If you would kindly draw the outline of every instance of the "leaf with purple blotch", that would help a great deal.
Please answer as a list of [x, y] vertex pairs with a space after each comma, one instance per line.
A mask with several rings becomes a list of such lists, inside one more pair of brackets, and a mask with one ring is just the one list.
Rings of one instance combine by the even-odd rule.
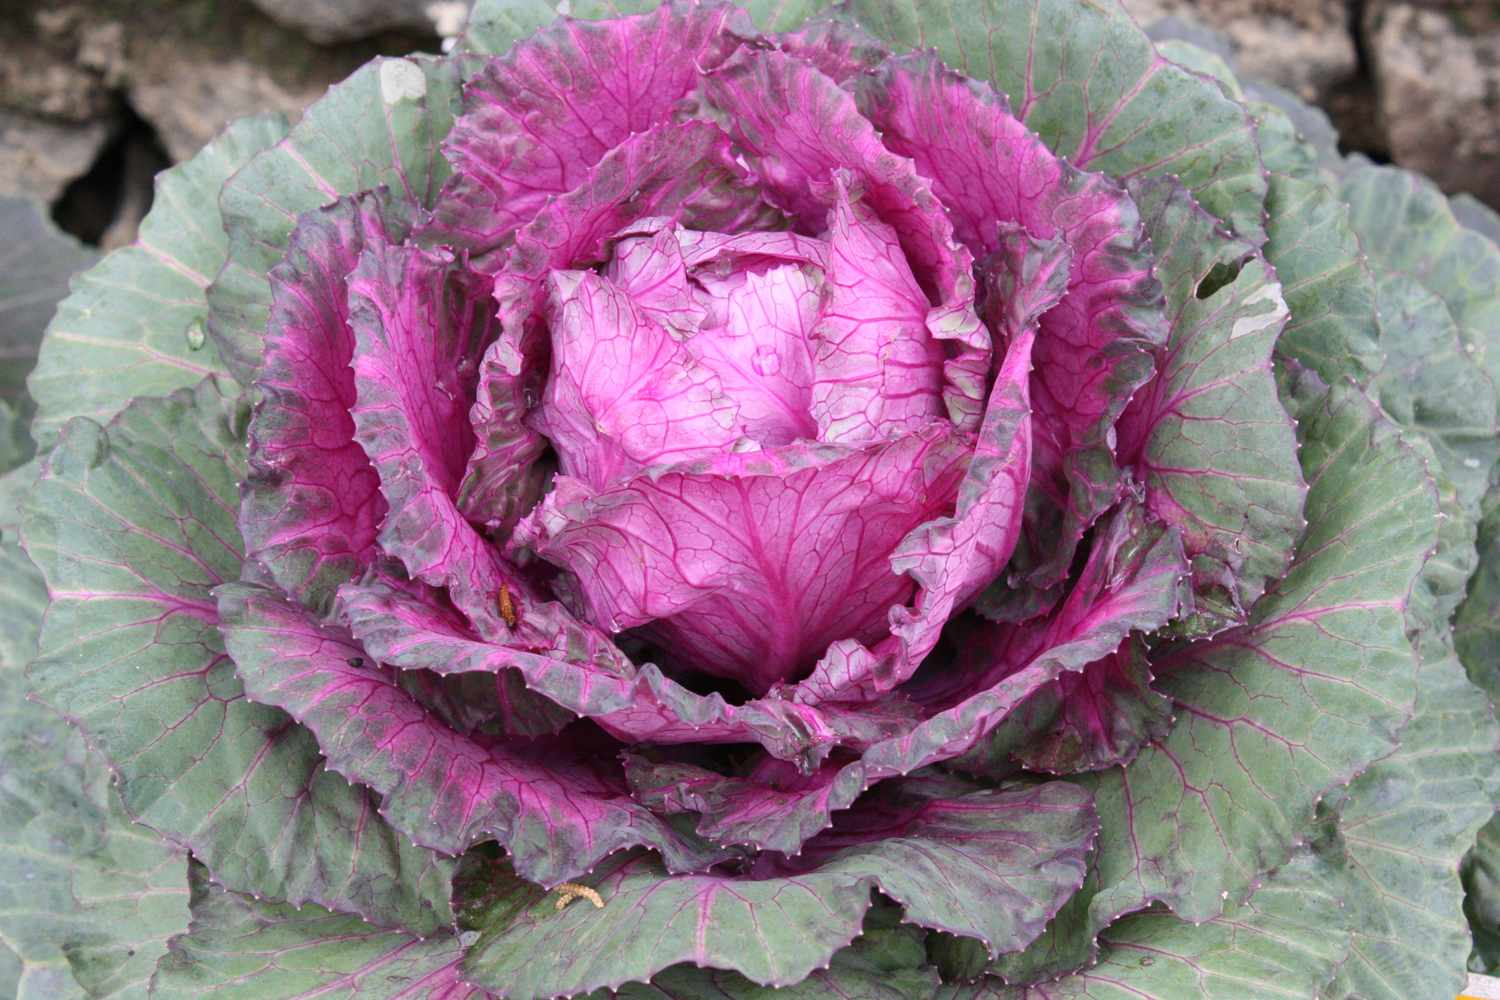
[[[261, 364], [272, 296], [268, 273], [282, 259], [298, 217], [342, 197], [384, 186], [414, 209], [428, 208], [450, 171], [438, 148], [452, 124], [462, 61], [418, 55], [406, 58], [374, 58], [308, 107], [284, 138], [214, 185], [229, 248], [209, 272], [207, 332], [232, 376], [249, 385]], [[211, 221], [213, 232], [220, 233], [221, 222], [216, 214]]]
[[290, 237], [286, 258], [270, 270], [271, 302], [263, 362], [255, 387], [260, 393], [249, 427], [249, 466], [239, 523], [250, 557], [266, 567], [281, 588], [310, 607], [327, 607], [337, 585], [356, 575], [376, 557], [375, 539], [387, 509], [375, 470], [356, 441], [350, 411], [357, 399], [351, 366], [356, 340], [349, 326], [348, 281], [367, 243], [397, 243], [406, 236], [408, 206], [384, 189], [346, 198], [303, 214]]
[[1132, 188], [1157, 256], [1156, 272], [1165, 286], [1171, 334], [1158, 353], [1158, 375], [1131, 401], [1118, 426], [1120, 464], [1134, 470], [1146, 488], [1146, 506], [1158, 518], [1181, 531], [1199, 601], [1195, 623], [1205, 631], [1238, 623], [1270, 583], [1283, 576], [1302, 528], [1306, 487], [1298, 464], [1293, 423], [1280, 402], [1271, 367], [1272, 351], [1290, 315], [1276, 276], [1253, 246], [1220, 233], [1216, 220], [1194, 202], [1189, 192], [1172, 179], [1151, 179]]
[[1263, 214], [1266, 186], [1251, 115], [1211, 80], [1162, 58], [1123, 7], [1109, 3], [1080, 4], [1073, 0], [851, 0], [839, 13], [898, 49], [934, 47], [946, 66], [992, 84], [1014, 104], [1018, 118], [1073, 164], [1125, 180], [1140, 176], [1177, 175], [1206, 207], [1241, 236], [1258, 245], [1264, 238]]
[[277, 705], [314, 732], [331, 768], [382, 794], [381, 814], [419, 845], [454, 856], [483, 839], [500, 839], [524, 878], [550, 886], [584, 874], [612, 853], [643, 844], [660, 851], [670, 871], [692, 871], [714, 863], [720, 852], [690, 835], [684, 836], [630, 798], [613, 762], [566, 737], [525, 742], [488, 740], [452, 730], [398, 685], [396, 672], [367, 661], [366, 652], [344, 628], [319, 622], [272, 591], [245, 583], [218, 589], [225, 639], [242, 673], [247, 691], [260, 702]]
[[[31, 678], [38, 698], [76, 724], [116, 770], [126, 811], [136, 820], [205, 861], [221, 884], [299, 903], [313, 900], [386, 925], [432, 930], [448, 919], [447, 863], [409, 844], [376, 815], [377, 800], [324, 769], [312, 737], [280, 711], [248, 702], [220, 638], [212, 588], [240, 577], [242, 554], [236, 524], [246, 408], [212, 379], [166, 398], [136, 401], [104, 429], [82, 417], [68, 423], [24, 509], [23, 541], [46, 581], [51, 602]], [[355, 828], [365, 831], [357, 841], [330, 832]]]

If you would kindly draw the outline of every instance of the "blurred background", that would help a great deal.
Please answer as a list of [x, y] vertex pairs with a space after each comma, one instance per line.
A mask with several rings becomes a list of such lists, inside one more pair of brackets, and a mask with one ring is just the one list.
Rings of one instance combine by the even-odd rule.
[[[158, 170], [190, 155], [233, 117], [273, 108], [294, 116], [324, 89], [374, 54], [437, 50], [463, 26], [467, 3], [458, 0], [0, 0], [0, 196], [25, 196], [40, 202], [61, 229], [91, 246], [108, 249], [130, 242], [151, 198], [151, 178]], [[1450, 192], [1467, 191], [1500, 208], [1500, 2], [1472, 0], [1123, 0], [1147, 30], [1204, 43], [1230, 57], [1242, 75], [1274, 83], [1325, 109], [1342, 136], [1344, 149], [1425, 172]]]

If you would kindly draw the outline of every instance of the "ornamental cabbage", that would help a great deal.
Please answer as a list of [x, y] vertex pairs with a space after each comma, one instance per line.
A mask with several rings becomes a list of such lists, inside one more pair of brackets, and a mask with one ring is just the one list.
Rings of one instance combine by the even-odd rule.
[[[6, 477], [6, 496], [25, 492], [8, 617], [21, 638], [3, 656], [19, 809], [7, 832], [43, 846], [7, 858], [59, 899], [57, 921], [11, 949], [17, 982], [39, 995], [486, 997], [853, 997], [1453, 996], [1470, 949], [1457, 868], [1500, 798], [1493, 663], [1500, 252], [1419, 177], [1342, 159], [1295, 100], [1241, 85], [1217, 57], [1179, 41], [1151, 42], [1113, 4], [1070, 0], [968, 0], [558, 5], [481, 1], [451, 56], [376, 60], [333, 89], [297, 123], [248, 118], [163, 178], [139, 241], [82, 275], [52, 321], [30, 381], [39, 458]], [[15, 674], [46, 603], [24, 705]], [[1476, 924], [1493, 889], [1471, 876]]]

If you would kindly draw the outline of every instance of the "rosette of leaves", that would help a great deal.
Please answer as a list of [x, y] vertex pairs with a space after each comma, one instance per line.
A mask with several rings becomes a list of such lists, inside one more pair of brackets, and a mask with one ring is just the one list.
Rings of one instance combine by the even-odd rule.
[[[110, 903], [173, 893], [178, 908], [114, 927], [85, 892], [60, 881], [65, 916], [11, 951], [17, 975], [67, 971], [80, 993], [179, 996], [541, 997], [1434, 996], [1457, 992], [1469, 946], [1457, 865], [1495, 808], [1497, 727], [1484, 693], [1483, 629], [1450, 624], [1481, 564], [1475, 542], [1495, 460], [1499, 253], [1419, 178], [1331, 160], [1207, 52], [1148, 39], [1110, 3], [855, 0], [829, 9], [811, 3], [479, 4], [454, 55], [377, 60], [331, 90], [298, 124], [248, 119], [163, 179], [139, 242], [85, 273], [58, 310], [31, 381], [41, 468], [11, 474], [26, 494], [21, 539], [47, 593], [25, 717], [55, 711], [88, 743], [53, 769], [79, 778], [24, 814], [52, 852], [133, 879]], [[6, 775], [20, 789], [54, 777], [33, 754]], [[37, 577], [23, 571], [32, 598], [6, 614], [34, 629]], [[1459, 622], [1482, 622], [1488, 591], [1476, 583]]]

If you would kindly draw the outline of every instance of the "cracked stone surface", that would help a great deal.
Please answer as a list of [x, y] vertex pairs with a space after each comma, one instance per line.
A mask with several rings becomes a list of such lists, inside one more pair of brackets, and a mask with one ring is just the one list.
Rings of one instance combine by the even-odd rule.
[[1379, 113], [1393, 161], [1427, 174], [1446, 190], [1470, 192], [1493, 205], [1500, 205], [1500, 9], [1477, 4], [1466, 7], [1436, 8], [1429, 5], [1384, 2], [1372, 4], [1365, 13], [1365, 31], [1373, 66]]
[[0, 195], [24, 195], [47, 204], [53, 202], [70, 182], [86, 173], [108, 139], [110, 127], [104, 120], [77, 124], [60, 123], [0, 109]]
[[435, 32], [440, 35], [454, 35], [461, 29], [469, 5], [461, 0], [252, 0], [257, 7], [276, 21], [299, 30], [315, 42], [330, 43], [364, 37], [379, 31], [397, 28]]

